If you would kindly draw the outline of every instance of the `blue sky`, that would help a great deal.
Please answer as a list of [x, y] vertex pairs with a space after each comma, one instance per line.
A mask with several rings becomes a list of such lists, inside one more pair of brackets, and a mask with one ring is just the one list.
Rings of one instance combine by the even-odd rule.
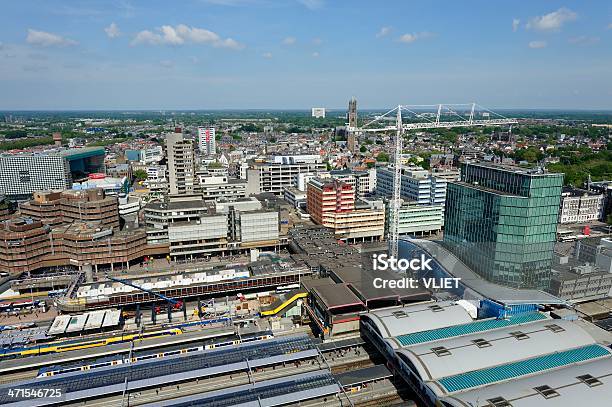
[[343, 109], [351, 96], [357, 96], [361, 108], [383, 108], [400, 104], [458, 103], [475, 101], [490, 108], [555, 108], [612, 109], [612, 2], [608, 0], [590, 1], [473, 1], [245, 0], [74, 0], [4, 0], [0, 17], [0, 109], [140, 109], [307, 108], [314, 106]]

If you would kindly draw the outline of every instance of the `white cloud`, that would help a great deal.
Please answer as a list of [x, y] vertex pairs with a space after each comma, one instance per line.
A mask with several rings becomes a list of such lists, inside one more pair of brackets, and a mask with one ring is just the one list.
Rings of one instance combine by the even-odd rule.
[[512, 22], [512, 28], [513, 32], [516, 32], [518, 30], [520, 23], [520, 19], [514, 18]]
[[600, 41], [600, 37], [593, 37], [587, 36], [581, 35], [583, 36], [572, 37], [568, 39], [568, 42], [572, 44], [583, 45], [591, 45], [596, 43]]
[[383, 26], [376, 35], [376, 38], [381, 38], [386, 36], [390, 33], [392, 28], [388, 26]]
[[70, 46], [79, 44], [76, 41], [63, 37], [59, 35], [47, 32], [28, 29], [28, 34], [26, 40], [27, 43], [32, 45], [44, 47], [61, 46]]
[[539, 49], [544, 48], [547, 46], [547, 42], [546, 41], [536, 40], [537, 41], [533, 41], [529, 42], [529, 48], [535, 49]]
[[104, 30], [108, 37], [112, 39], [118, 37], [121, 33], [119, 28], [117, 24], [113, 22], [107, 27]]
[[159, 62], [160, 66], [167, 69], [170, 69], [174, 67], [174, 62], [169, 60], [163, 60]]
[[244, 48], [244, 45], [231, 38], [221, 38], [217, 33], [204, 29], [180, 24], [174, 27], [169, 25], [163, 26], [155, 32], [147, 30], [139, 31], [130, 44], [134, 46], [142, 44], [155, 45], [167, 45], [178, 46], [186, 43], [211, 45], [218, 48], [226, 48], [238, 50]]
[[607, 27], [608, 30], [612, 30], [612, 23], [609, 23]]
[[319, 45], [323, 42], [322, 39], [317, 37], [312, 40], [312, 43], [315, 45]]
[[287, 37], [282, 40], [282, 44], [285, 45], [292, 45], [296, 43], [296, 39], [297, 38], [289, 36], [291, 37]]
[[428, 38], [432, 36], [434, 34], [427, 32], [421, 32], [419, 33], [407, 33], [399, 37], [398, 41], [405, 43], [412, 43], [418, 40]]
[[313, 52], [312, 55], [311, 53], [312, 57], [317, 58], [320, 56], [319, 52], [315, 52], [317, 51]]
[[266, 52], [262, 54], [263, 57], [267, 59], [271, 59], [273, 55], [272, 54], [271, 52]]
[[533, 29], [543, 31], [551, 31], [558, 30], [567, 22], [573, 21], [577, 19], [577, 13], [567, 8], [563, 7], [546, 15], [531, 18], [527, 25], [527, 29]]
[[297, 1], [310, 10], [316, 10], [321, 8], [325, 5], [323, 0], [299, 0]]

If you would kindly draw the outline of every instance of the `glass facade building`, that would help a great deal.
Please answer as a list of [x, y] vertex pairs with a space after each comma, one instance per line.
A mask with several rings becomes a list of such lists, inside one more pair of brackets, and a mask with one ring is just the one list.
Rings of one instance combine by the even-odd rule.
[[444, 244], [467, 265], [480, 275], [490, 281], [515, 288], [547, 289], [550, 281], [551, 267], [563, 179], [563, 174], [553, 174], [532, 170], [486, 163], [467, 163], [462, 166], [461, 181], [448, 183], [444, 233]]

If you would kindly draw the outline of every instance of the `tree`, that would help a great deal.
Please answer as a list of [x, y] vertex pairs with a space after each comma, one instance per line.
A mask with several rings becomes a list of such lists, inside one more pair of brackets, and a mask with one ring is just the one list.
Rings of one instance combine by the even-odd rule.
[[134, 171], [133, 174], [134, 178], [138, 181], [143, 181], [147, 179], [148, 175], [146, 171], [141, 169]]
[[377, 155], [376, 160], [379, 162], [389, 162], [389, 155], [385, 152], [381, 152]]
[[360, 152], [363, 153], [367, 152], [367, 149], [363, 144], [360, 148]]

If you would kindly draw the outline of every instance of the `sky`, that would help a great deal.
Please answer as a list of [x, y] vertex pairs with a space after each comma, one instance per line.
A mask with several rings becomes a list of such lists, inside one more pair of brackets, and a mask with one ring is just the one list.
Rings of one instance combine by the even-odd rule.
[[0, 15], [0, 110], [270, 109], [345, 108], [350, 97], [355, 96], [361, 109], [380, 109], [402, 104], [475, 103], [491, 108], [612, 109], [612, 0], [571, 1], [411, 0], [390, 1], [333, 0], [3, 0]]

